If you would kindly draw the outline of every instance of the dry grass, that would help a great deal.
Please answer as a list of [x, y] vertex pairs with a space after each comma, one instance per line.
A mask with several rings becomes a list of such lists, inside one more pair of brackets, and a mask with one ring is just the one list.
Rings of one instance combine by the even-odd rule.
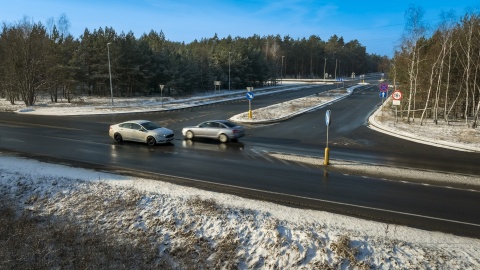
[[[35, 192], [35, 186], [19, 175], [18, 191], [10, 195], [0, 189], [0, 269], [203, 269], [277, 269], [281, 266], [308, 269], [318, 267], [322, 269], [333, 269], [339, 260], [355, 267], [362, 264], [352, 256], [352, 249], [346, 249], [344, 241], [339, 244], [335, 261], [317, 261], [310, 252], [314, 251], [319, 252], [328, 246], [318, 231], [311, 231], [309, 235], [317, 239], [312, 246], [306, 242], [301, 244], [293, 242], [286, 233], [292, 229], [282, 224], [276, 219], [270, 219], [265, 223], [256, 223], [256, 212], [247, 209], [233, 210], [224, 208], [213, 199], [202, 199], [198, 197], [178, 200], [187, 205], [186, 209], [168, 208], [162, 209], [163, 203], [170, 203], [167, 195], [145, 194], [131, 188], [114, 189], [101, 182], [85, 184], [79, 181], [77, 187], [67, 192], [60, 187], [61, 192]], [[237, 221], [243, 229], [239, 231]], [[220, 225], [219, 230], [212, 229]], [[281, 257], [290, 255], [290, 259]]]
[[362, 261], [357, 261], [357, 255], [358, 251], [356, 248], [352, 248], [350, 239], [348, 235], [341, 235], [337, 241], [330, 244], [331, 250], [338, 256], [345, 259], [340, 260], [341, 264], [347, 263], [351, 266], [353, 266], [357, 269], [362, 269], [366, 270], [372, 268], [368, 264]]
[[98, 228], [90, 227], [86, 230], [80, 226], [56, 216], [37, 216], [27, 211], [16, 214], [15, 207], [4, 198], [0, 204], [0, 264], [2, 269], [48, 269], [52, 268], [67, 269], [137, 269], [159, 267], [166, 269], [172, 269], [168, 264], [156, 259], [156, 253], [150, 241], [145, 238], [140, 238], [136, 243], [120, 241], [113, 235], [101, 232]]
[[197, 196], [194, 197], [187, 200], [187, 205], [191, 206], [193, 210], [195, 210], [203, 214], [217, 215], [221, 213], [221, 209], [213, 199], [208, 199], [204, 200]]
[[[77, 217], [85, 221], [77, 220], [73, 222], [64, 216], [52, 214], [47, 216], [38, 213], [38, 207], [34, 207], [36, 203], [45, 203], [45, 200], [37, 195], [27, 198], [26, 203], [34, 209], [20, 211], [11, 203], [12, 199], [2, 198], [0, 205], [0, 264], [2, 269], [46, 269], [50, 268], [87, 269], [235, 269], [237, 264], [235, 258], [238, 247], [238, 238], [233, 232], [229, 232], [227, 237], [216, 242], [196, 235], [194, 223], [189, 230], [175, 222], [164, 222], [153, 219], [150, 228], [158, 230], [159, 225], [170, 232], [164, 235], [153, 235], [147, 230], [135, 230], [127, 233], [123, 232], [121, 226], [107, 230], [101, 229], [98, 220], [98, 216], [104, 216], [116, 211], [132, 211], [132, 217], [136, 211], [135, 207], [141, 198], [137, 193], [127, 193], [126, 196], [112, 196], [105, 204], [105, 198], [96, 195], [90, 194], [83, 205], [77, 205], [86, 213]], [[187, 202], [197, 214], [205, 213], [219, 214], [219, 208], [214, 200], [202, 200], [196, 197]], [[174, 243], [162, 240], [170, 238], [182, 239]]]

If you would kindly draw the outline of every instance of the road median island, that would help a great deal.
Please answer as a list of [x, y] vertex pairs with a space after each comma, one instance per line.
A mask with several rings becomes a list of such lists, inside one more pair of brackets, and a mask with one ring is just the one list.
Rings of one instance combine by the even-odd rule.
[[346, 97], [352, 93], [355, 88], [362, 85], [357, 85], [346, 89], [336, 89], [301, 98], [296, 99], [253, 110], [252, 111], [252, 117], [250, 120], [247, 112], [246, 112], [232, 116], [229, 120], [239, 123], [260, 124], [272, 123], [282, 121], [304, 113], [316, 110]]
[[340, 98], [342, 98], [347, 94], [347, 90], [332, 90], [327, 92], [287, 101], [269, 106], [252, 110], [252, 119], [248, 119], [248, 112], [242, 113], [234, 116], [229, 119], [232, 121], [242, 123], [256, 123], [260, 124], [265, 123], [271, 123], [285, 120], [300, 114], [320, 108]]

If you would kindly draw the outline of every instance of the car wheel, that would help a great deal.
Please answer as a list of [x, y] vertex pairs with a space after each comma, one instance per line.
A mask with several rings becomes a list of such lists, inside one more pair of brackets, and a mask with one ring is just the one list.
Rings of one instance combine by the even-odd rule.
[[219, 141], [223, 143], [226, 143], [228, 141], [228, 137], [224, 134], [220, 134], [219, 137]]
[[186, 134], [186, 138], [189, 139], [193, 139], [194, 135], [192, 131], [187, 131]]
[[147, 144], [151, 146], [155, 145], [156, 143], [156, 142], [155, 138], [151, 137], [148, 137], [147, 140]]
[[122, 134], [116, 133], [114, 135], [114, 140], [117, 142], [122, 142], [123, 140], [122, 136], [120, 135]]

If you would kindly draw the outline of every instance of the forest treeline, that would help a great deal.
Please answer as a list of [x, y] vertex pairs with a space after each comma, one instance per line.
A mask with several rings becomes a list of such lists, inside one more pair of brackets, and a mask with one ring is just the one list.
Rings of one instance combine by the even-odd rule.
[[[118, 33], [112, 28], [108, 27], [91, 30], [86, 29], [78, 39], [68, 33], [69, 21], [63, 14], [56, 22], [52, 18], [46, 25], [29, 21], [27, 17], [13, 24], [4, 23], [0, 37], [0, 95], [11, 102], [22, 101], [28, 106], [33, 105], [39, 93], [49, 93], [53, 102], [57, 101], [60, 95], [69, 101], [74, 97], [85, 95], [110, 96], [112, 91], [115, 97], [160, 94], [160, 85], [164, 85], [163, 91], [170, 95], [184, 95], [218, 88], [214, 82], [221, 81], [221, 89], [244, 89], [249, 86], [254, 87], [277, 84], [281, 78], [324, 78], [324, 73], [332, 77], [357, 75], [377, 71], [381, 62], [386, 60], [386, 56], [366, 54], [366, 48], [357, 40], [345, 42], [343, 38], [335, 35], [324, 41], [320, 37], [313, 35], [308, 38], [294, 39], [288, 36], [261, 36], [255, 35], [250, 37], [204, 38], [189, 43], [169, 41], [162, 32], [151, 31], [137, 38], [132, 32]], [[110, 72], [112, 80], [112, 88], [110, 88]]]
[[390, 80], [395, 81], [398, 89], [402, 91], [404, 97], [401, 104], [402, 117], [409, 123], [418, 119], [423, 126], [427, 119], [433, 119], [433, 123], [437, 124], [440, 119], [447, 122], [454, 120], [465, 121], [467, 126], [476, 128], [480, 109], [480, 13], [474, 9], [470, 9], [458, 19], [453, 12], [444, 12], [441, 16], [441, 21], [436, 28], [430, 28], [423, 19], [424, 11], [421, 7], [411, 6], [406, 12], [406, 22], [404, 34], [393, 58], [390, 63], [385, 63], [385, 69], [389, 70]]

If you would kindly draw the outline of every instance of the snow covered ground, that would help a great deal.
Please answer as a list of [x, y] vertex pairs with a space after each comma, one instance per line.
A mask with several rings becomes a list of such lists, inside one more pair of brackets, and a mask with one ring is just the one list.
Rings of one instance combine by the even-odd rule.
[[[141, 237], [146, 237], [151, 244], [156, 255], [151, 266], [168, 257], [174, 267], [188, 268], [179, 261], [195, 264], [193, 268], [226, 269], [232, 268], [245, 269], [458, 269], [480, 269], [480, 240], [348, 217], [320, 211], [304, 210], [212, 192], [151, 180], [44, 163], [7, 155], [0, 152], [0, 193], [2, 198], [11, 198], [20, 211], [28, 211], [39, 216], [58, 216], [91, 230], [91, 226], [134, 243]], [[0, 102], [4, 110], [12, 110], [27, 114], [52, 114], [57, 115], [138, 111], [145, 110], [173, 109], [179, 106], [189, 106], [212, 102], [219, 98], [235, 98], [228, 94], [220, 97], [214, 95], [180, 100], [167, 99], [162, 102], [157, 99], [115, 99], [115, 108], [108, 107], [109, 100], [85, 98], [74, 103], [61, 106], [49, 103], [31, 108], [8, 106], [4, 100]], [[373, 119], [375, 128], [394, 133], [400, 129], [404, 135], [415, 137], [414, 131], [401, 123], [389, 124], [390, 119], [384, 115], [375, 114]], [[453, 146], [462, 146], [464, 150], [473, 151], [480, 149], [479, 131], [470, 132], [461, 126], [456, 127], [455, 134], [467, 132]], [[428, 131], [422, 136], [431, 143], [449, 141], [449, 133], [441, 132], [442, 128], [427, 124]], [[415, 176], [435, 179], [455, 179], [479, 186], [477, 177], [465, 178], [439, 174]], [[286, 118], [302, 109], [297, 105], [291, 105], [292, 111], [262, 118], [262, 110], [254, 111], [255, 120], [278, 118]], [[322, 101], [314, 107], [322, 107], [336, 98], [344, 98], [349, 92], [336, 91], [318, 98]], [[311, 159], [304, 157], [287, 156], [278, 158], [297, 158], [301, 161], [322, 164], [321, 160]], [[240, 115], [231, 117], [238, 121], [251, 121]], [[375, 170], [375, 166], [365, 165], [363, 170]], [[288, 91], [303, 85], [280, 89], [279, 91]], [[245, 98], [243, 90], [237, 98]], [[264, 110], [272, 113], [273, 109]]]

